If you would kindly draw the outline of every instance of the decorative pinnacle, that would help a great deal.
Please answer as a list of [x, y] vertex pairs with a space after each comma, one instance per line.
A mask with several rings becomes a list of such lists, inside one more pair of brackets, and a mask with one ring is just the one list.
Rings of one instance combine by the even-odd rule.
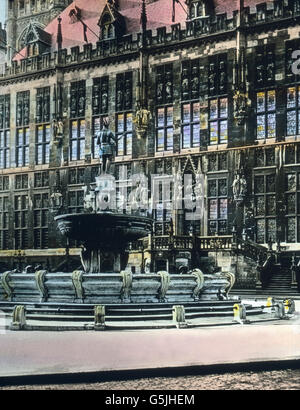
[[142, 31], [145, 32], [147, 28], [147, 20], [146, 5], [145, 0], [142, 0], [141, 16], [140, 23], [142, 27]]
[[57, 35], [57, 39], [58, 49], [59, 51], [62, 47], [62, 35], [61, 24], [62, 18], [60, 17], [57, 18], [58, 22]]

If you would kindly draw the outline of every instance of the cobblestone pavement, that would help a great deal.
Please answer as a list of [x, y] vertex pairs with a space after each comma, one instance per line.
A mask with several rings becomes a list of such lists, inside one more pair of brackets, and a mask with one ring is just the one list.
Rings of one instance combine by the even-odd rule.
[[192, 390], [300, 390], [300, 370], [286, 369], [288, 370], [258, 371], [229, 373], [195, 376], [143, 378], [132, 380], [91, 383], [50, 385], [24, 386], [12, 386], [0, 387], [0, 390], [97, 390]]

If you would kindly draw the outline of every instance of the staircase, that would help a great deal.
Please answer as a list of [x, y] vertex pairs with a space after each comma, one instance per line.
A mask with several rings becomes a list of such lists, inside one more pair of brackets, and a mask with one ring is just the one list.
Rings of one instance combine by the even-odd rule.
[[230, 295], [237, 295], [241, 297], [249, 296], [253, 297], [258, 296], [278, 296], [282, 298], [289, 297], [296, 297], [300, 298], [300, 293], [297, 288], [292, 288], [291, 284], [292, 282], [292, 277], [291, 268], [282, 266], [279, 264], [274, 264], [271, 268], [271, 275], [269, 281], [266, 286], [261, 289], [241, 289], [235, 288], [231, 290]]
[[300, 294], [297, 289], [293, 289], [291, 286], [292, 280], [292, 273], [290, 268], [282, 266], [279, 264], [275, 264], [272, 268], [272, 274], [270, 278], [269, 282], [263, 291], [265, 293], [266, 291], [272, 295], [293, 296], [300, 296]]

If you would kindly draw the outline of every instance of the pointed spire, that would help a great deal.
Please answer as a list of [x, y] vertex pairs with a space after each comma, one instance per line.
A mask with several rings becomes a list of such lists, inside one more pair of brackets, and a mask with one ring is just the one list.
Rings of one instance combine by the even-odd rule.
[[147, 20], [146, 5], [145, 0], [142, 0], [142, 4], [141, 13], [140, 23], [142, 27], [142, 32], [145, 32], [147, 28]]
[[58, 17], [58, 21], [57, 36], [57, 46], [58, 50], [61, 50], [62, 48], [62, 36], [61, 21], [62, 21], [61, 17]]

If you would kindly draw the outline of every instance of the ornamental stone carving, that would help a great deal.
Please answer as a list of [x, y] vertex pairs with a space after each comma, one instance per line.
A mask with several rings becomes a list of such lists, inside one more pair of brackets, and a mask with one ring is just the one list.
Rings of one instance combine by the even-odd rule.
[[36, 285], [41, 296], [42, 301], [46, 301], [48, 296], [48, 292], [46, 287], [45, 284], [45, 274], [48, 272], [45, 270], [39, 270], [35, 272], [35, 277]]
[[84, 296], [83, 286], [82, 285], [82, 281], [83, 271], [79, 270], [76, 270], [72, 272], [72, 282], [74, 287], [76, 298], [79, 299], [83, 300]]
[[161, 301], [164, 301], [169, 287], [170, 281], [170, 276], [168, 272], [166, 271], [159, 271], [158, 274], [161, 278], [161, 285], [159, 289], [158, 299]]
[[204, 276], [201, 270], [199, 269], [194, 269], [188, 273], [194, 276], [195, 276], [196, 282], [196, 286], [193, 292], [193, 296], [195, 300], [199, 300], [199, 296], [202, 289], [204, 285]]
[[10, 275], [11, 271], [7, 271], [3, 273], [1, 277], [1, 284], [6, 294], [6, 297], [10, 300], [11, 300], [13, 292], [13, 289], [10, 284]]
[[250, 101], [247, 93], [244, 93], [238, 90], [236, 90], [233, 97], [234, 103], [234, 116], [235, 120], [238, 125], [242, 125], [246, 119], [248, 106], [250, 105]]

